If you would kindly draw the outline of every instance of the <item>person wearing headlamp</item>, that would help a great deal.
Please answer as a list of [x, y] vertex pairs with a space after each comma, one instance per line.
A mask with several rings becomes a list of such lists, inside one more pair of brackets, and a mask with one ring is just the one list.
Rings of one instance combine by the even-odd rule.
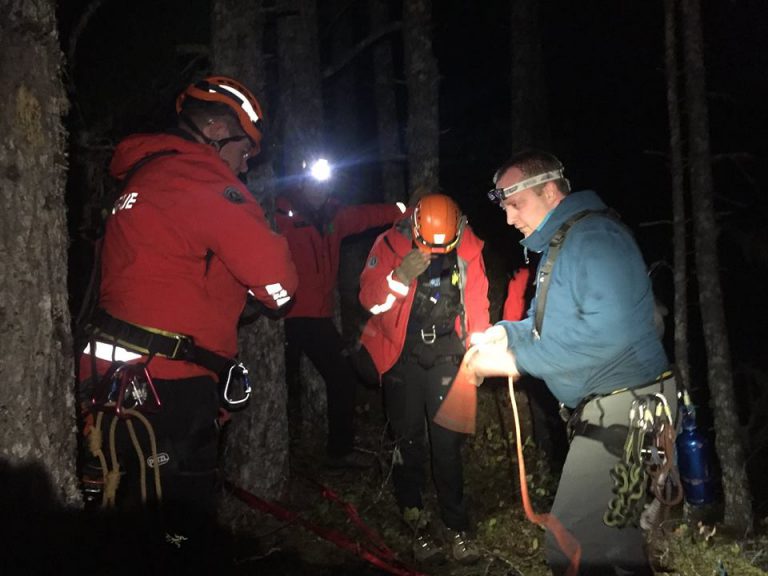
[[[620, 527], [608, 506], [614, 501], [612, 472], [624, 447], [633, 402], [639, 398], [664, 398], [674, 413], [676, 388], [668, 360], [654, 324], [654, 298], [645, 263], [631, 233], [592, 190], [571, 193], [561, 162], [549, 153], [531, 150], [518, 153], [501, 166], [494, 177], [495, 187], [488, 196], [504, 210], [507, 223], [521, 231], [523, 250], [540, 253], [536, 294], [525, 319], [513, 322], [503, 321], [487, 330], [477, 346], [468, 352], [466, 362], [478, 382], [488, 376], [529, 374], [544, 381], [568, 415], [571, 441], [551, 512], [577, 540], [582, 548], [579, 574], [618, 574], [650, 576], [653, 572], [646, 556], [642, 531], [629, 522]], [[565, 574], [570, 562], [548, 531], [546, 557], [555, 575]], [[643, 488], [636, 514], [641, 513], [646, 493]]]
[[488, 285], [482, 255], [483, 242], [475, 236], [455, 202], [444, 194], [426, 194], [419, 199], [412, 214], [378, 237], [370, 253], [360, 281], [360, 302], [372, 314], [363, 331], [361, 341], [371, 356], [382, 383], [387, 416], [396, 444], [393, 472], [395, 495], [404, 519], [414, 531], [413, 555], [419, 561], [433, 560], [444, 554], [426, 525], [421, 491], [428, 454], [425, 432], [428, 425], [434, 479], [442, 522], [445, 526], [450, 555], [457, 561], [471, 563], [479, 558], [478, 548], [468, 534], [470, 525], [464, 498], [461, 448], [465, 435], [437, 425], [433, 420], [454, 379], [472, 333], [484, 331], [489, 325]]
[[402, 204], [367, 204], [344, 206], [333, 195], [332, 165], [326, 158], [314, 157], [302, 163], [300, 176], [294, 179], [295, 185], [277, 198], [275, 218], [278, 230], [286, 237], [298, 272], [299, 284], [293, 304], [285, 316], [286, 362], [286, 376], [288, 388], [289, 416], [294, 433], [301, 425], [301, 397], [300, 358], [304, 353], [319, 372], [326, 385], [328, 430], [326, 466], [333, 468], [358, 468], [371, 463], [353, 448], [355, 392], [357, 377], [345, 354], [342, 338], [334, 322], [334, 295], [337, 284], [341, 243], [344, 238], [390, 224], [401, 217], [406, 207]]

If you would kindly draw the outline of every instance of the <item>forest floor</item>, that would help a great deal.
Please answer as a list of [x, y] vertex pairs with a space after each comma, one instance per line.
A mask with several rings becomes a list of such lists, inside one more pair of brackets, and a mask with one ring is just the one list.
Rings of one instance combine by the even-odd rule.
[[[450, 561], [435, 565], [418, 565], [411, 559], [411, 532], [399, 515], [391, 487], [392, 445], [387, 435], [378, 391], [364, 390], [358, 396], [358, 449], [372, 458], [369, 470], [329, 470], [323, 466], [323, 438], [315, 433], [293, 443], [291, 480], [280, 506], [297, 515], [287, 520], [254, 511], [260, 518], [263, 529], [251, 535], [234, 559], [237, 574], [314, 575], [322, 576], [400, 574], [411, 576], [549, 576], [543, 553], [544, 531], [526, 518], [522, 508], [511, 406], [505, 387], [484, 386], [479, 389], [477, 433], [468, 439], [464, 449], [466, 497], [474, 525], [473, 531], [483, 557], [470, 567]], [[691, 509], [681, 505], [671, 510], [654, 537], [657, 575], [675, 576], [748, 576], [768, 573], [768, 527], [765, 521], [759, 523], [757, 534], [749, 539], [729, 537], [711, 520], [716, 511]], [[535, 512], [547, 512], [556, 489], [557, 477], [551, 473], [548, 459], [528, 440], [524, 445], [528, 488]], [[440, 536], [439, 523], [433, 485], [428, 480], [424, 503]], [[344, 548], [345, 537], [353, 543], [352, 550]], [[376, 558], [383, 560], [389, 567], [375, 566]], [[364, 559], [365, 551], [374, 552], [374, 558]]]
[[[11, 469], [0, 462], [0, 574], [38, 575], [61, 574], [132, 576], [168, 575], [351, 576], [550, 576], [543, 554], [544, 531], [526, 519], [521, 502], [511, 405], [505, 387], [487, 383], [479, 389], [477, 432], [464, 446], [465, 492], [482, 559], [469, 567], [451, 561], [436, 565], [416, 565], [411, 554], [412, 534], [399, 515], [391, 487], [392, 445], [388, 437], [378, 390], [360, 390], [357, 419], [359, 450], [370, 457], [371, 467], [360, 470], [332, 470], [324, 467], [324, 435], [307, 431], [292, 444], [290, 480], [270, 514], [232, 501], [226, 503], [240, 506], [247, 521], [236, 534], [216, 532], [213, 539], [202, 539], [206, 546], [176, 546], [144, 516], [131, 525], [124, 517], [78, 511], [57, 510], [53, 489], [43, 471], [35, 468]], [[768, 573], [768, 521], [764, 517], [757, 520], [755, 534], [747, 538], [727, 534], [716, 522], [716, 510], [694, 510], [681, 505], [671, 511], [653, 538], [658, 576], [754, 576]], [[523, 444], [528, 488], [535, 512], [548, 511], [558, 482], [545, 457], [529, 440]], [[440, 533], [433, 485], [428, 482], [424, 503]]]

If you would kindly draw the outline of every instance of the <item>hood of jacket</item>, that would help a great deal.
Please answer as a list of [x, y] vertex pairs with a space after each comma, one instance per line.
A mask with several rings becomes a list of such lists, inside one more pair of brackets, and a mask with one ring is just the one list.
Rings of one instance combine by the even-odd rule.
[[159, 133], [161, 134], [137, 134], [129, 136], [118, 144], [110, 164], [110, 173], [115, 179], [122, 180], [135, 165], [145, 158], [159, 152], [172, 151], [179, 153], [197, 155], [208, 160], [215, 159], [221, 162], [222, 167], [231, 173], [231, 171], [213, 147], [196, 141], [189, 140], [173, 134]]

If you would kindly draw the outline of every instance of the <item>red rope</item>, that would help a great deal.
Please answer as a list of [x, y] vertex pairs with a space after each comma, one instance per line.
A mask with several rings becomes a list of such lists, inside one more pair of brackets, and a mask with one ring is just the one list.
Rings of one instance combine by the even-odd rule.
[[279, 519], [295, 523], [343, 549], [350, 551], [371, 564], [391, 574], [402, 576], [428, 576], [403, 564], [383, 542], [380, 536], [362, 522], [357, 511], [352, 504], [344, 502], [332, 490], [322, 486], [324, 496], [342, 506], [353, 521], [375, 544], [371, 550], [363, 544], [355, 541], [339, 531], [318, 526], [301, 517], [297, 512], [289, 510], [275, 503], [262, 499], [247, 491], [234, 485], [230, 481], [225, 481], [225, 486], [231, 493], [250, 507], [270, 514]]

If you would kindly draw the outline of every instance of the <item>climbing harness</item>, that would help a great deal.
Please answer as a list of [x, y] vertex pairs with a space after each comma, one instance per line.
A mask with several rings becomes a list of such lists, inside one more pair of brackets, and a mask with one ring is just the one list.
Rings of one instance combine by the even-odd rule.
[[679, 503], [682, 498], [682, 488], [674, 463], [674, 422], [667, 400], [662, 393], [641, 396], [633, 400], [629, 412], [629, 429], [620, 460], [610, 472], [614, 495], [609, 502], [603, 520], [606, 525], [620, 528], [639, 525], [641, 515], [645, 506], [648, 486], [662, 505], [669, 507]]
[[396, 555], [384, 542], [380, 536], [363, 522], [354, 506], [350, 503], [344, 501], [331, 489], [314, 481], [320, 490], [323, 497], [341, 508], [350, 520], [365, 537], [367, 541], [359, 542], [347, 535], [336, 530], [319, 526], [305, 519], [298, 513], [273, 502], [262, 499], [226, 480], [224, 486], [232, 494], [253, 509], [267, 513], [283, 521], [294, 523], [345, 550], [350, 551], [369, 563], [386, 572], [400, 576], [428, 576], [406, 565]]

